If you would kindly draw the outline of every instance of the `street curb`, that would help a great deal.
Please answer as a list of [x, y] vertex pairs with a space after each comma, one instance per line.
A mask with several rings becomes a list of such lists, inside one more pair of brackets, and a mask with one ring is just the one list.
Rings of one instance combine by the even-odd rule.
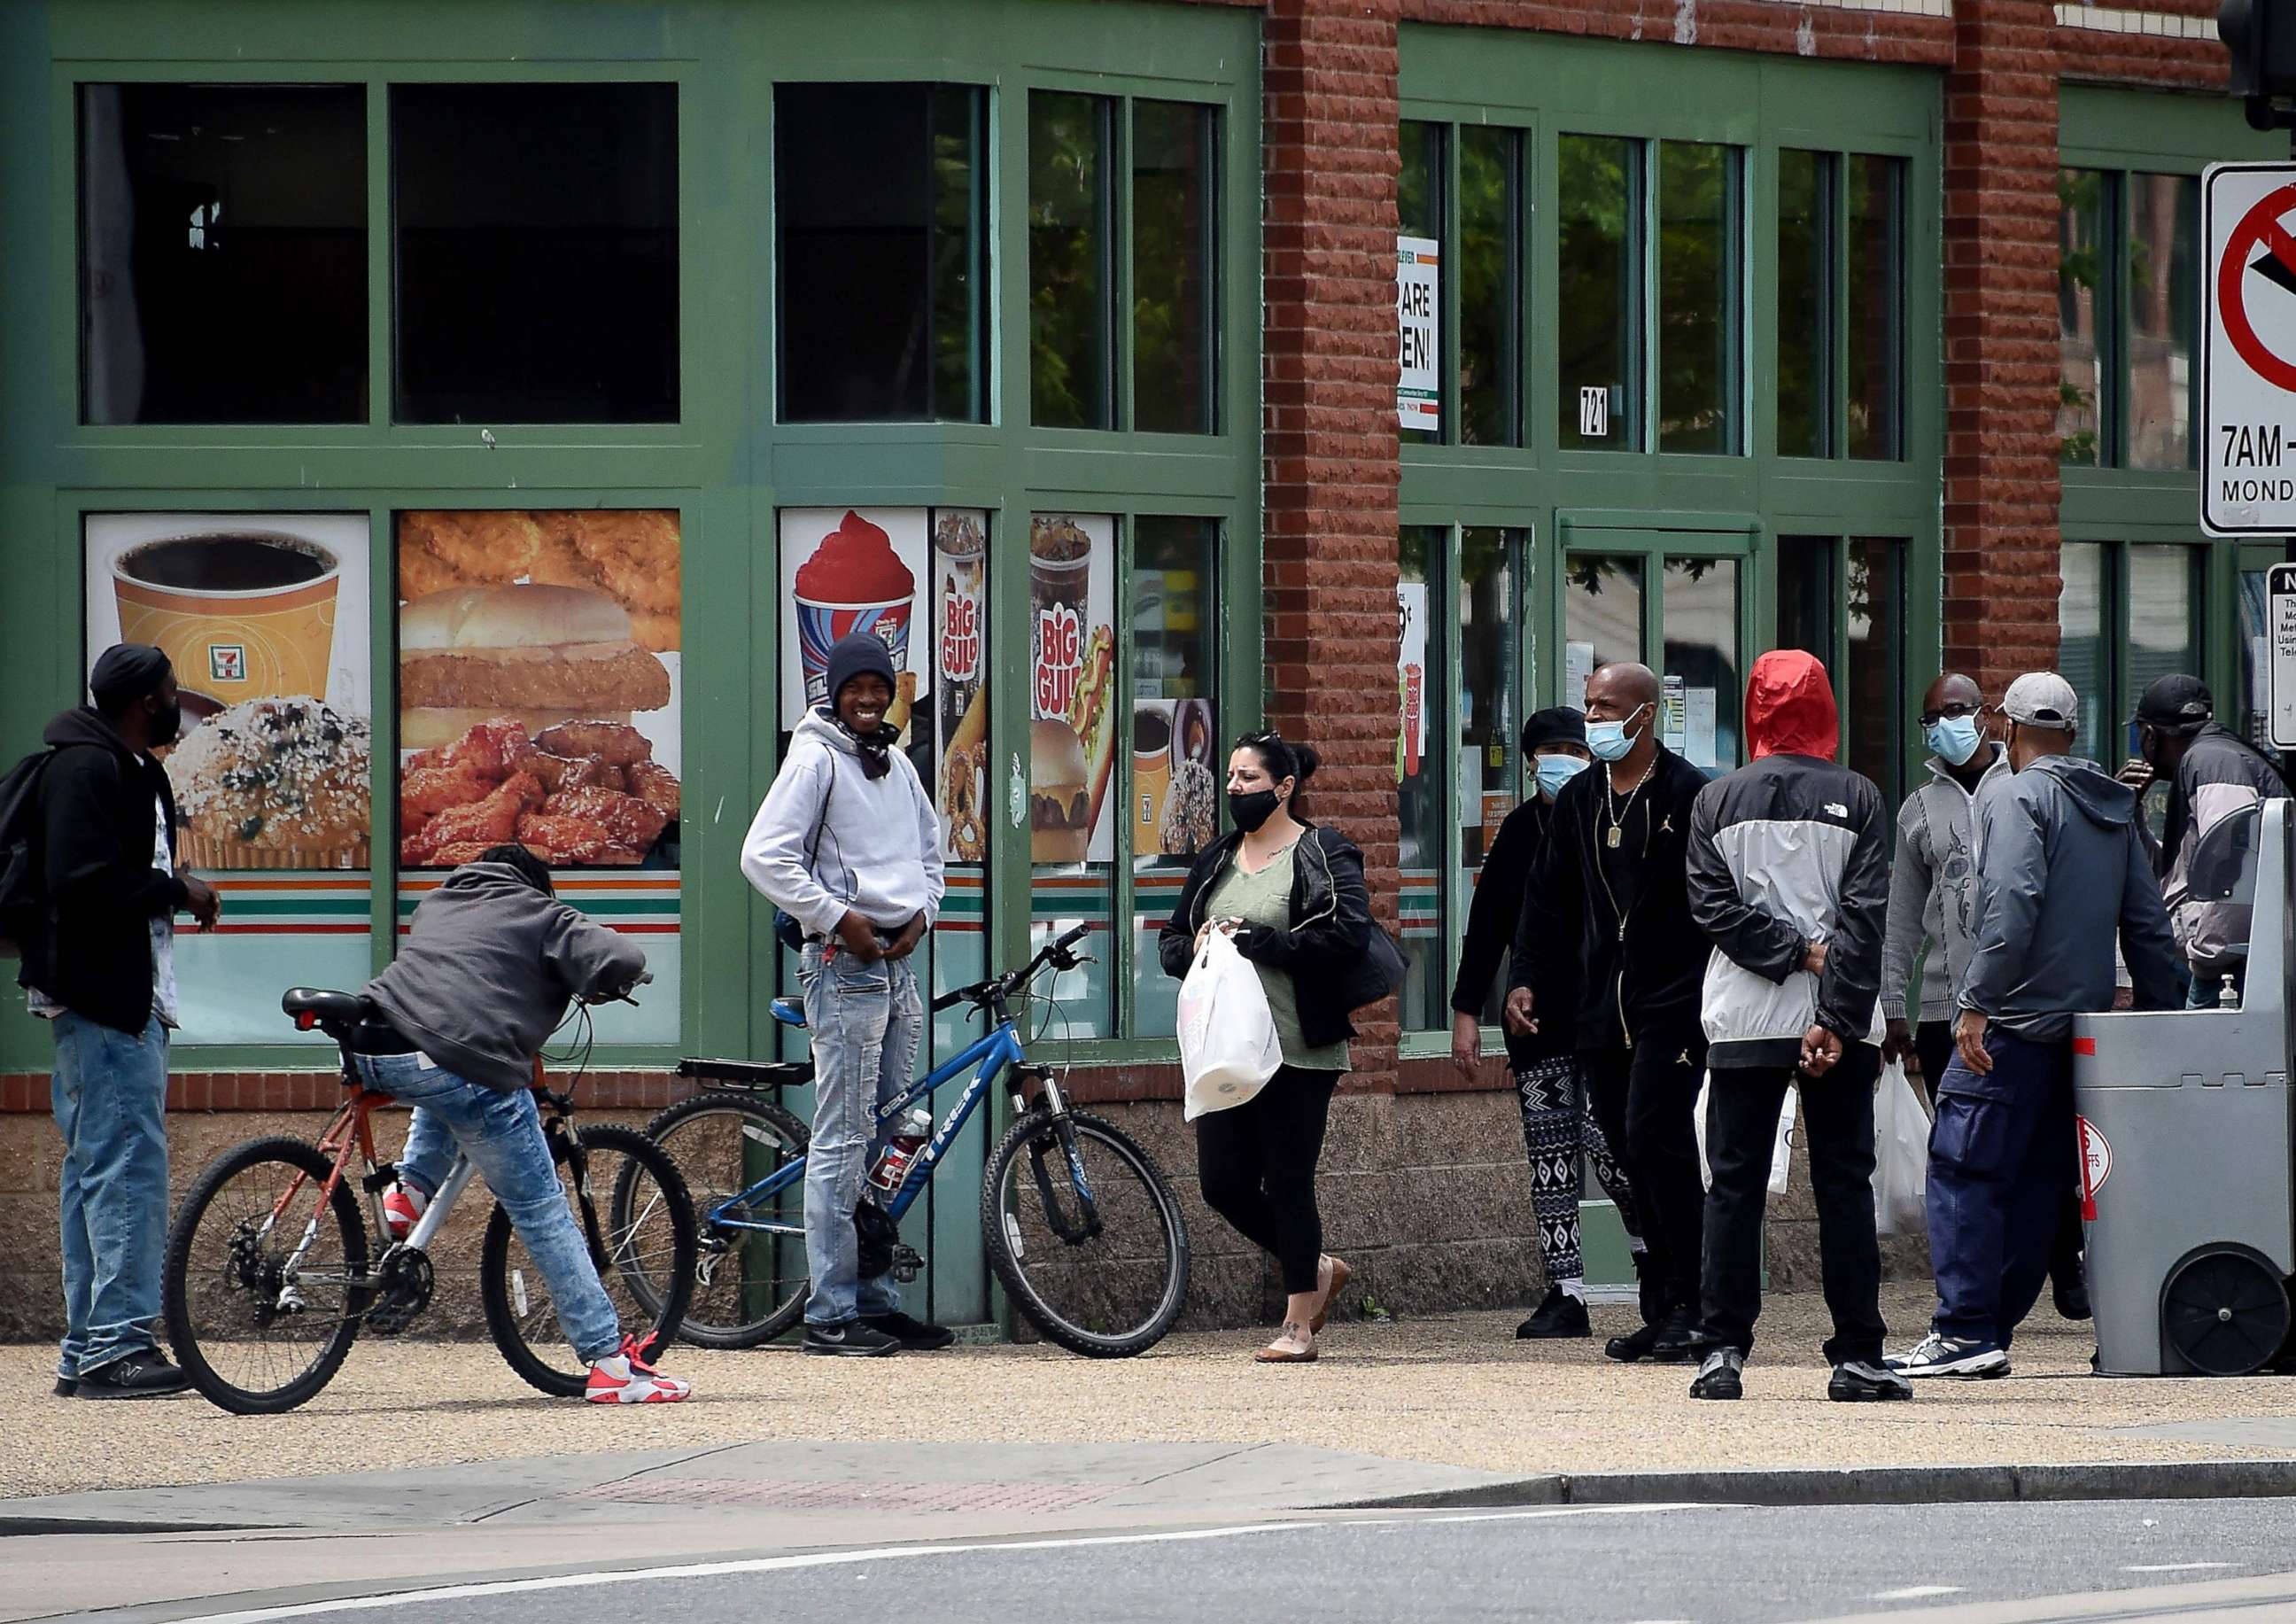
[[2296, 1460], [2228, 1460], [2177, 1463], [1760, 1469], [1542, 1475], [1477, 1486], [1325, 1505], [1316, 1509], [1420, 1509], [1680, 1503], [1775, 1505], [1874, 1505], [2296, 1497]]
[[239, 1522], [190, 1521], [112, 1517], [0, 1516], [0, 1538], [65, 1534], [111, 1535], [155, 1535], [239, 1531], [270, 1531], [277, 1525]]

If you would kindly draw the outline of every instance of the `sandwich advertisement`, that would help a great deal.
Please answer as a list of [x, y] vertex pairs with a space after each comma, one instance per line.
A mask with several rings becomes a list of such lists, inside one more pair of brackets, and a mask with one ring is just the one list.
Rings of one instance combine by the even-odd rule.
[[84, 527], [86, 663], [121, 641], [154, 644], [168, 654], [178, 680], [184, 730], [163, 759], [177, 808], [178, 862], [217, 877], [226, 911], [217, 932], [179, 931], [174, 955], [185, 1043], [273, 1043], [296, 1040], [277, 1013], [277, 989], [297, 982], [356, 985], [368, 974], [372, 808], [369, 520], [365, 513], [165, 513], [89, 514]]
[[1114, 820], [1109, 800], [1117, 737], [1113, 621], [1115, 521], [1111, 515], [1038, 513], [1031, 519], [1029, 533], [1031, 625], [1030, 707], [1031, 710], [1030, 817], [1032, 862], [1041, 865], [1111, 862], [1114, 853]]
[[553, 867], [676, 868], [681, 800], [679, 655], [681, 588], [678, 513], [670, 510], [567, 511], [404, 512], [397, 516], [401, 866], [451, 869], [496, 843], [521, 842]]

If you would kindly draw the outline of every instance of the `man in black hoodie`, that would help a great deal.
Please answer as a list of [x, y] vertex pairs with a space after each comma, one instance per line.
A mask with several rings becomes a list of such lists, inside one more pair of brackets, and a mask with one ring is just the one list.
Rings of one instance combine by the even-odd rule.
[[164, 1118], [168, 1032], [178, 1023], [171, 939], [175, 915], [188, 911], [203, 928], [216, 923], [220, 904], [207, 883], [175, 872], [175, 812], [166, 773], [150, 753], [174, 742], [182, 725], [176, 680], [167, 657], [155, 647], [122, 644], [98, 658], [89, 683], [94, 706], [62, 712], [43, 734], [50, 753], [37, 791], [45, 918], [26, 946], [20, 976], [32, 1013], [51, 1021], [55, 1050], [51, 1103], [66, 1146], [59, 1177], [61, 1245], [67, 1319], [55, 1389], [59, 1396], [140, 1398], [183, 1390], [186, 1381], [155, 1345], [168, 1209], [168, 1149]]
[[1707, 1054], [1699, 1003], [1708, 942], [1689, 913], [1685, 879], [1692, 805], [1708, 781], [1699, 768], [1661, 746], [1657, 737], [1664, 689], [1645, 666], [1620, 662], [1601, 668], [1587, 683], [1587, 739], [1598, 767], [1570, 780], [1556, 796], [1546, 841], [1527, 890], [1505, 1014], [1510, 1033], [1536, 1034], [1541, 1026], [1533, 988], [1576, 985], [1576, 1044], [1605, 1137], [1622, 1152], [1638, 1202], [1657, 1290], [1644, 1293], [1644, 1326], [1629, 1336], [1611, 1339], [1605, 1352], [1620, 1360], [1687, 1361], [1699, 1346], [1699, 1291], [1704, 1199], [1692, 1117]]

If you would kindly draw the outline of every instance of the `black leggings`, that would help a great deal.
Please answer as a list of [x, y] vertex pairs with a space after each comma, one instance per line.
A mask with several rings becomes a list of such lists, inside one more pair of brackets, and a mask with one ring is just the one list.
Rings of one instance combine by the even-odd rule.
[[1332, 1099], [1341, 1072], [1296, 1069], [1283, 1065], [1256, 1096], [1241, 1105], [1203, 1115], [1196, 1120], [1200, 1185], [1206, 1202], [1237, 1231], [1278, 1260], [1287, 1295], [1313, 1292], [1318, 1284], [1323, 1234], [1314, 1184]]

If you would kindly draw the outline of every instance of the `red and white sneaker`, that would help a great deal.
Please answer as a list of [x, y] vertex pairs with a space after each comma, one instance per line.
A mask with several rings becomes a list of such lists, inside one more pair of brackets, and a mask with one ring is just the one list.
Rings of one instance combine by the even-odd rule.
[[405, 1241], [427, 1206], [429, 1198], [419, 1190], [395, 1184], [385, 1194], [382, 1202], [385, 1224], [390, 1238], [395, 1242]]
[[661, 1375], [644, 1359], [644, 1351], [634, 1337], [626, 1337], [620, 1352], [592, 1365], [585, 1397], [588, 1402], [602, 1404], [676, 1403], [690, 1397], [690, 1383]]

